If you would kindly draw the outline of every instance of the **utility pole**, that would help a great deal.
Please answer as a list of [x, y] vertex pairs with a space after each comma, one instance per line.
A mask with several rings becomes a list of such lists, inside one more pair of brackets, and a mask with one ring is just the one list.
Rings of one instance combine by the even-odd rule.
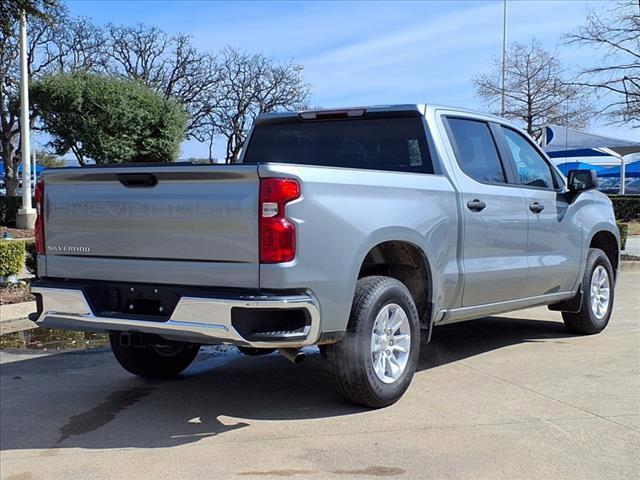
[[506, 41], [507, 35], [506, 36], [507, 19], [507, 0], [503, 0], [503, 31], [502, 54], [502, 66], [501, 97], [501, 115], [504, 116], [505, 112], [505, 90], [506, 68]]
[[26, 18], [24, 9], [21, 14], [20, 23], [20, 97], [21, 117], [20, 121], [21, 127], [21, 153], [22, 175], [22, 208], [19, 209], [16, 219], [17, 228], [24, 229], [33, 229], [35, 224], [36, 216], [36, 212], [32, 207], [30, 138], [28, 84], [27, 46], [26, 27]]

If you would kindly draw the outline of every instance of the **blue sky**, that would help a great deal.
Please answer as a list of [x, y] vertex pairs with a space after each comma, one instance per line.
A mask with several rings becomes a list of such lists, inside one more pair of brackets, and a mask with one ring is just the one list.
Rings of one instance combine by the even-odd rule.
[[[478, 109], [484, 108], [474, 95], [471, 79], [473, 75], [485, 72], [493, 56], [500, 54], [502, 39], [502, 1], [414, 1], [299, 2], [291, 1], [272, 2], [172, 1], [109, 1], [69, 0], [67, 4], [73, 14], [91, 17], [95, 23], [135, 24], [140, 22], [159, 26], [167, 31], [189, 33], [198, 48], [215, 52], [227, 44], [263, 53], [284, 61], [292, 60], [304, 66], [303, 75], [312, 86], [313, 94], [310, 104], [325, 107], [397, 103], [439, 103]], [[582, 24], [589, 8], [604, 8], [607, 2], [563, 1], [508, 1], [508, 41], [526, 42], [534, 35], [548, 48], [557, 49], [563, 61], [570, 70], [589, 64], [597, 58], [591, 50], [561, 44], [562, 35]], [[640, 140], [640, 132], [595, 121], [589, 129], [597, 133]], [[207, 148], [195, 142], [184, 142], [182, 150], [182, 158], [206, 156]], [[222, 139], [215, 151], [222, 152], [224, 148]]]

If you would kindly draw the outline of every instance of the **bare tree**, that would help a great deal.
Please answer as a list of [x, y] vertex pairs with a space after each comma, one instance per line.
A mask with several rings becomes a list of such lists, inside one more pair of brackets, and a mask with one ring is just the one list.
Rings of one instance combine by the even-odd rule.
[[596, 48], [604, 54], [595, 67], [586, 68], [581, 75], [579, 84], [594, 88], [609, 101], [601, 112], [615, 123], [627, 124], [636, 128], [640, 128], [640, 0], [625, 0], [618, 3], [606, 13], [606, 19], [594, 10], [589, 13], [585, 25], [567, 37], [568, 42]]
[[[591, 108], [584, 87], [567, 83], [560, 61], [555, 54], [544, 49], [537, 40], [533, 39], [528, 45], [517, 43], [510, 44], [506, 57], [505, 105], [504, 117], [522, 122], [530, 135], [537, 139], [541, 136], [541, 127], [546, 123], [581, 127], [588, 123], [591, 113]], [[486, 103], [493, 113], [500, 114], [500, 104], [503, 92], [501, 82], [501, 60], [494, 59], [491, 72], [473, 78], [476, 94]]]
[[[47, 66], [45, 73], [70, 73], [81, 70], [96, 71], [102, 71], [101, 54], [104, 43], [104, 36], [102, 30], [92, 23], [88, 17], [70, 17], [66, 12], [64, 17], [58, 19], [59, 27], [51, 30], [51, 36], [41, 44], [44, 52], [44, 57], [52, 60], [51, 64]], [[41, 72], [31, 72], [37, 76]], [[39, 70], [43, 70], [42, 65]]]
[[[53, 5], [42, 14], [28, 18], [28, 37], [27, 54], [28, 72], [30, 79], [37, 78], [48, 73], [72, 71], [78, 69], [86, 69], [96, 65], [98, 39], [94, 38], [96, 31], [87, 19], [71, 19], [66, 9], [54, 2], [43, 2], [44, 6]], [[8, 195], [15, 195], [18, 184], [18, 169], [21, 159], [20, 148], [19, 73], [19, 47], [18, 24], [15, 20], [7, 33], [0, 36], [0, 139], [2, 160], [5, 168], [5, 181]], [[32, 117], [30, 128], [34, 126], [36, 117]]]
[[197, 51], [192, 45], [190, 37], [185, 35], [171, 35], [156, 27], [139, 24], [133, 27], [110, 25], [106, 26], [103, 58], [102, 62], [104, 70], [112, 74], [139, 80], [156, 91], [179, 102], [189, 114], [186, 136], [209, 144], [209, 160], [213, 162], [213, 149], [216, 138], [223, 137], [227, 142], [226, 157], [228, 162], [236, 161], [250, 125], [258, 113], [300, 106], [309, 95], [308, 86], [302, 81], [299, 67], [291, 63], [281, 64], [261, 54], [251, 54], [227, 47], [217, 56]]
[[3, 0], [0, 12], [0, 34], [8, 36], [12, 34], [15, 22], [19, 20], [23, 10], [27, 17], [36, 17], [44, 20], [49, 18], [49, 14], [52, 9], [58, 6], [58, 0]]
[[212, 148], [216, 137], [220, 136], [226, 140], [226, 163], [236, 163], [251, 126], [258, 114], [280, 110], [303, 108], [310, 93], [309, 87], [304, 81], [301, 75], [302, 66], [290, 62], [280, 63], [259, 53], [253, 54], [227, 46], [223, 49], [219, 56], [219, 65], [220, 82], [216, 95], [211, 102], [211, 110], [207, 117], [209, 128], [199, 141], [209, 141], [209, 157], [212, 158]]
[[183, 106], [189, 115], [186, 136], [193, 139], [206, 124], [205, 118], [210, 110], [210, 100], [215, 94], [219, 81], [219, 77], [214, 56], [208, 53], [198, 52], [192, 44], [189, 35], [170, 35], [157, 27], [140, 24], [132, 27], [109, 24], [106, 28], [102, 64], [106, 72], [128, 78], [139, 80], [166, 98], [175, 100]]
[[[213, 161], [214, 142], [221, 137], [226, 140], [226, 161], [236, 161], [252, 122], [259, 113], [289, 108], [301, 108], [309, 94], [309, 88], [301, 78], [300, 67], [292, 63], [279, 63], [261, 54], [251, 54], [227, 47], [218, 56], [197, 50], [187, 35], [171, 35], [156, 27], [143, 25], [121, 26], [111, 24], [99, 29], [87, 18], [72, 18], [65, 7], [52, 0], [32, 0], [33, 4], [49, 6], [45, 14], [28, 19], [28, 61], [30, 78], [35, 79], [54, 73], [72, 73], [81, 69], [138, 80], [166, 98], [177, 101], [189, 114], [186, 137], [209, 143], [209, 160]], [[17, 172], [20, 161], [20, 137], [18, 88], [19, 76], [17, 22], [14, 18], [9, 34], [0, 36], [0, 137], [8, 194], [14, 195], [18, 184]], [[38, 124], [32, 115], [31, 128]]]

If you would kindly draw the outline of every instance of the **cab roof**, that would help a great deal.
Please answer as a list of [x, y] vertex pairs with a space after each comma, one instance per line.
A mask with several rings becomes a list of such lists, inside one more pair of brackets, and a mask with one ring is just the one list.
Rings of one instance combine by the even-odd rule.
[[443, 110], [481, 116], [486, 119], [490, 118], [505, 124], [505, 119], [486, 113], [458, 107], [430, 104], [417, 104], [399, 104], [377, 105], [334, 108], [262, 113], [256, 119], [255, 124], [277, 123], [289, 121], [294, 119], [309, 120], [316, 120], [342, 118], [356, 118], [362, 116], [375, 116], [387, 114], [404, 114], [408, 116], [421, 116], [427, 113], [428, 111]]

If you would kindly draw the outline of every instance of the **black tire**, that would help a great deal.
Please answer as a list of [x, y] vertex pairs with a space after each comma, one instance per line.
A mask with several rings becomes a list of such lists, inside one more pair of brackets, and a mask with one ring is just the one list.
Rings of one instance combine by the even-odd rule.
[[[583, 297], [580, 311], [576, 313], [568, 312], [562, 312], [563, 321], [568, 330], [574, 333], [581, 334], [596, 334], [602, 331], [607, 325], [610, 319], [612, 311], [614, 299], [614, 278], [613, 269], [609, 260], [605, 253], [601, 250], [596, 248], [590, 248], [587, 257], [585, 270], [582, 282]], [[609, 299], [605, 314], [598, 318], [592, 307], [592, 293], [591, 284], [594, 273], [599, 266], [603, 267], [608, 277], [609, 291]]]
[[[417, 366], [420, 346], [420, 327], [418, 314], [412, 296], [406, 287], [396, 279], [382, 276], [371, 276], [358, 279], [346, 335], [341, 341], [334, 344], [326, 345], [326, 354], [332, 376], [337, 389], [349, 402], [373, 408], [381, 408], [395, 403], [406, 391], [411, 381]], [[408, 319], [410, 333], [408, 358], [404, 371], [393, 383], [385, 383], [379, 378], [374, 369], [371, 350], [372, 334], [377, 315], [386, 305], [395, 304], [401, 307]]]
[[146, 343], [144, 341], [130, 342], [123, 344], [120, 333], [110, 333], [110, 342], [112, 350], [116, 359], [123, 368], [131, 373], [142, 377], [160, 379], [168, 379], [176, 377], [192, 363], [199, 351], [199, 345], [179, 342], [166, 342], [166, 344]]
[[322, 357], [326, 360], [327, 358], [327, 349], [328, 345], [324, 344], [322, 345], [318, 345], [319, 352]]

